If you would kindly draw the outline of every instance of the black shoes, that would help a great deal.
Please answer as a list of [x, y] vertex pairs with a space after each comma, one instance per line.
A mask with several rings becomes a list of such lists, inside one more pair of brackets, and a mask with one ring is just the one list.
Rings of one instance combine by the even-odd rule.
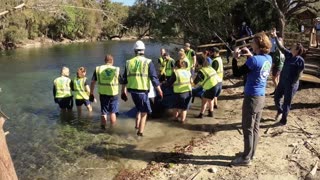
[[216, 105], [214, 105], [214, 109], [218, 109], [218, 106]]
[[208, 111], [208, 117], [213, 117], [213, 111]]
[[137, 135], [143, 137], [143, 133], [139, 132], [137, 132]]
[[104, 125], [102, 125], [100, 126], [102, 130], [106, 130], [106, 126]]
[[203, 118], [203, 114], [201, 113], [200, 112], [198, 116], [195, 117], [198, 118], [202, 119]]

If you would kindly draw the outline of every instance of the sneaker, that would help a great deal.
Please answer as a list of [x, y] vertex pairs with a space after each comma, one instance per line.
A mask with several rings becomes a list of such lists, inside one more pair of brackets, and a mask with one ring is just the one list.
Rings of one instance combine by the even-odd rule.
[[218, 109], [218, 106], [216, 105], [214, 105], [214, 109]]
[[203, 118], [203, 114], [201, 113], [200, 112], [198, 116], [194, 116], [197, 118]]
[[137, 132], [137, 135], [142, 137], [143, 135], [143, 133], [139, 132]]
[[239, 156], [241, 157], [238, 157], [235, 159], [231, 161], [231, 165], [234, 166], [250, 166], [251, 164], [251, 160], [250, 159], [246, 160], [242, 158], [244, 157]]
[[277, 115], [275, 117], [275, 121], [280, 121], [282, 118], [282, 113], [277, 113]]
[[208, 111], [208, 117], [213, 117], [213, 111]]
[[106, 126], [104, 125], [102, 125], [100, 126], [102, 130], [106, 130]]

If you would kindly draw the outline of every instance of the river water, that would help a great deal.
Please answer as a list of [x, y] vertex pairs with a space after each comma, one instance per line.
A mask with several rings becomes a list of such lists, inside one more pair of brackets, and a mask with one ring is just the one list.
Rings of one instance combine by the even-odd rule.
[[[127, 103], [120, 101], [120, 115], [117, 122], [117, 126], [112, 130], [101, 131], [99, 127], [100, 109], [99, 102], [93, 105], [93, 113], [89, 114], [83, 107], [83, 114], [78, 117], [75, 106], [72, 114], [61, 114], [57, 105], [53, 100], [52, 90], [53, 80], [58, 77], [62, 66], [70, 67], [71, 77], [75, 77], [76, 68], [83, 66], [87, 68], [87, 76], [90, 80], [95, 66], [103, 64], [105, 55], [110, 53], [114, 56], [115, 64], [123, 69], [125, 60], [133, 56], [133, 41], [113, 41], [109, 42], [87, 43], [29, 49], [20, 49], [12, 51], [0, 52], [0, 107], [11, 119], [6, 122], [4, 129], [10, 133], [7, 137], [7, 141], [19, 179], [111, 179], [122, 169], [142, 169], [155, 156], [156, 152], [167, 151], [175, 145], [186, 143], [199, 132], [189, 130], [168, 121], [169, 118], [150, 120], [147, 124], [144, 138], [138, 138], [135, 133], [134, 126], [134, 118], [125, 116], [125, 112], [133, 107], [131, 100]], [[146, 56], [156, 61], [161, 47], [173, 50], [174, 45], [165, 45], [148, 41], [146, 45]]]

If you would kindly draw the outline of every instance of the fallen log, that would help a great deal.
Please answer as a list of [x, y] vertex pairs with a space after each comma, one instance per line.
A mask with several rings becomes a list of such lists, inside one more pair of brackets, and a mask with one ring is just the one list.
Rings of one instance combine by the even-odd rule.
[[6, 136], [5, 132], [3, 130], [3, 125], [5, 121], [6, 120], [2, 117], [0, 117], [0, 180], [15, 180], [19, 179], [17, 177], [13, 163], [8, 149], [5, 136]]

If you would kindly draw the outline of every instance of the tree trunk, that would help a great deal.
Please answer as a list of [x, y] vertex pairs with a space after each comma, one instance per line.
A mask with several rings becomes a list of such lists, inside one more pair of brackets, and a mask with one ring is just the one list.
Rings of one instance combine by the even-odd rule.
[[4, 122], [5, 121], [3, 117], [0, 117], [0, 180], [16, 180], [18, 179], [16, 174], [14, 166], [9, 152], [6, 141], [5, 134], [3, 130], [3, 126]]
[[284, 33], [285, 29], [286, 21], [284, 17], [279, 17], [279, 36], [283, 38], [284, 38]]

